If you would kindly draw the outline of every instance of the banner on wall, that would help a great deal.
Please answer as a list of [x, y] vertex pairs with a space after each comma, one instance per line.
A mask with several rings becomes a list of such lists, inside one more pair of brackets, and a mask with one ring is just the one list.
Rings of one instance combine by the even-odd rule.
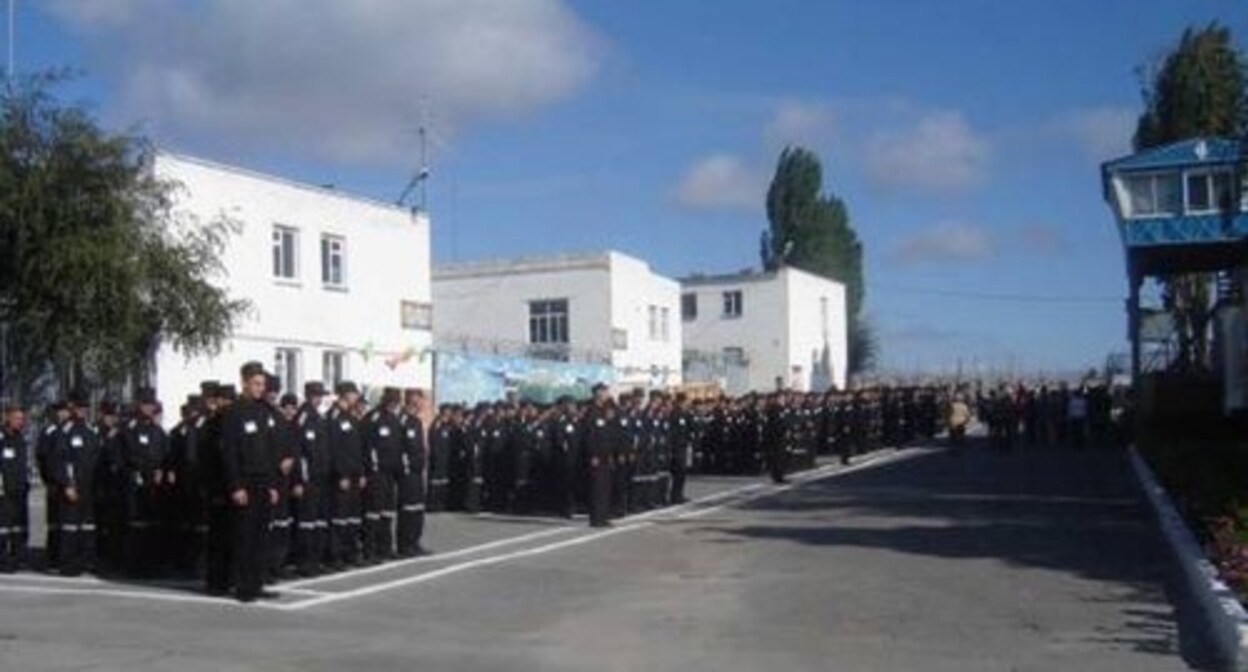
[[600, 382], [610, 385], [615, 382], [615, 371], [610, 365], [569, 363], [514, 356], [450, 352], [435, 353], [434, 370], [434, 393], [437, 403], [473, 404], [506, 400], [509, 395], [538, 403], [552, 403], [561, 396], [568, 395], [578, 399], [588, 398], [594, 385]]

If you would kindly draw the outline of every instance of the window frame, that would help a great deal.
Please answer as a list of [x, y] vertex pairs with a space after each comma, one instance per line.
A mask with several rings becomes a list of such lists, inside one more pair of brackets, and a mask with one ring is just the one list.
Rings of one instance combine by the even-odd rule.
[[279, 380], [283, 393], [298, 393], [302, 382], [302, 353], [301, 348], [280, 346], [274, 348], [274, 374]]
[[[300, 258], [300, 230], [296, 227], [284, 224], [274, 223], [271, 232], [271, 277], [279, 283], [296, 284], [300, 282], [301, 269]], [[290, 239], [289, 257], [286, 256], [288, 252], [284, 241], [287, 235]], [[290, 275], [284, 274], [288, 264], [290, 268]], [[283, 263], [289, 260], [289, 264]]]
[[[327, 349], [322, 352], [322, 383], [329, 389], [333, 389], [339, 383], [349, 378], [347, 370], [348, 354], [345, 350], [337, 350]], [[337, 358], [337, 364], [331, 367], [331, 361]], [[337, 375], [331, 375], [331, 369], [333, 373]]]
[[690, 322], [697, 321], [698, 317], [698, 296], [697, 292], [686, 292], [681, 295], [681, 318], [683, 322]]
[[743, 316], [744, 310], [744, 300], [743, 291], [739, 289], [733, 290], [726, 290], [722, 292], [722, 308], [721, 319], [739, 319]]
[[[322, 233], [320, 250], [321, 256], [321, 278], [322, 286], [327, 289], [342, 291], [348, 289], [347, 241], [345, 236], [332, 233]], [[336, 243], [338, 247], [337, 255], [339, 260], [338, 274], [339, 278], [335, 282], [332, 277], [332, 260], [334, 252], [333, 247]]]
[[571, 341], [570, 334], [570, 300], [566, 298], [538, 299], [528, 301], [528, 344], [533, 345], [569, 345]]
[[[1124, 176], [1123, 186], [1129, 211], [1128, 219], [1159, 219], [1176, 217], [1186, 211], [1186, 180], [1184, 171], [1165, 170], [1135, 173]], [[1160, 210], [1158, 199], [1159, 191], [1157, 187], [1162, 178], [1173, 178], [1178, 180], [1178, 196], [1177, 210]], [[1131, 186], [1133, 180], [1149, 179], [1152, 208], [1150, 212], [1142, 213], [1136, 211]]]

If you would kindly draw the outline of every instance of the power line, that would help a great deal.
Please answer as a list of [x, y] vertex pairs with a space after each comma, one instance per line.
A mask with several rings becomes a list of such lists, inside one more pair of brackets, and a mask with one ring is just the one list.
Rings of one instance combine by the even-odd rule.
[[1049, 295], [981, 292], [932, 288], [925, 288], [883, 284], [871, 284], [868, 288], [890, 292], [904, 293], [972, 300], [1025, 303], [1070, 304], [1111, 304], [1120, 305], [1125, 299], [1120, 297], [1077, 295]]

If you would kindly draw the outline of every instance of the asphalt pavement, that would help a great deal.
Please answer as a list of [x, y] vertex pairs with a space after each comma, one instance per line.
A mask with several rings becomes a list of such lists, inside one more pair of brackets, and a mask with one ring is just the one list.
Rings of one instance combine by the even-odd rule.
[[1208, 664], [1199, 623], [1189, 623], [1182, 598], [1169, 592], [1173, 568], [1153, 519], [1120, 452], [1022, 451], [1007, 454], [917, 447], [871, 455], [848, 469], [829, 463], [781, 487], [756, 478], [697, 478], [691, 486], [694, 503], [623, 520], [607, 531], [553, 518], [438, 514], [429, 517], [427, 543], [439, 553], [432, 557], [282, 585], [280, 599], [250, 607], [208, 598], [183, 584], [128, 584], [27, 574], [0, 578], [0, 670], [179, 670], [311, 670], [619, 671], [986, 670], [1180, 670]]

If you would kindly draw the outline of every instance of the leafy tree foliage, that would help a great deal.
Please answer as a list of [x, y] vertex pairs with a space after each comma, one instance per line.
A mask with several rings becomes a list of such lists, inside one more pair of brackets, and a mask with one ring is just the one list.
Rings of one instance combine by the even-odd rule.
[[20, 394], [37, 378], [52, 373], [62, 385], [92, 386], [144, 378], [150, 357], [162, 340], [188, 355], [217, 351], [246, 302], [231, 300], [211, 278], [222, 271], [218, 256], [234, 224], [225, 218], [206, 223], [173, 213], [177, 185], [160, 180], [152, 174], [153, 147], [141, 137], [108, 132], [81, 106], [63, 104], [53, 93], [60, 75], [42, 75], [11, 84], [0, 99], [0, 325], [5, 326], [6, 387]]
[[862, 316], [865, 293], [862, 265], [862, 246], [850, 221], [848, 210], [843, 200], [834, 195], [823, 193], [822, 163], [813, 152], [800, 147], [787, 147], [780, 155], [775, 174], [768, 191], [766, 207], [770, 227], [762, 235], [760, 245], [763, 266], [770, 271], [786, 265], [842, 282], [846, 288], [848, 313], [850, 374], [868, 370], [873, 365], [878, 348], [874, 333]]

